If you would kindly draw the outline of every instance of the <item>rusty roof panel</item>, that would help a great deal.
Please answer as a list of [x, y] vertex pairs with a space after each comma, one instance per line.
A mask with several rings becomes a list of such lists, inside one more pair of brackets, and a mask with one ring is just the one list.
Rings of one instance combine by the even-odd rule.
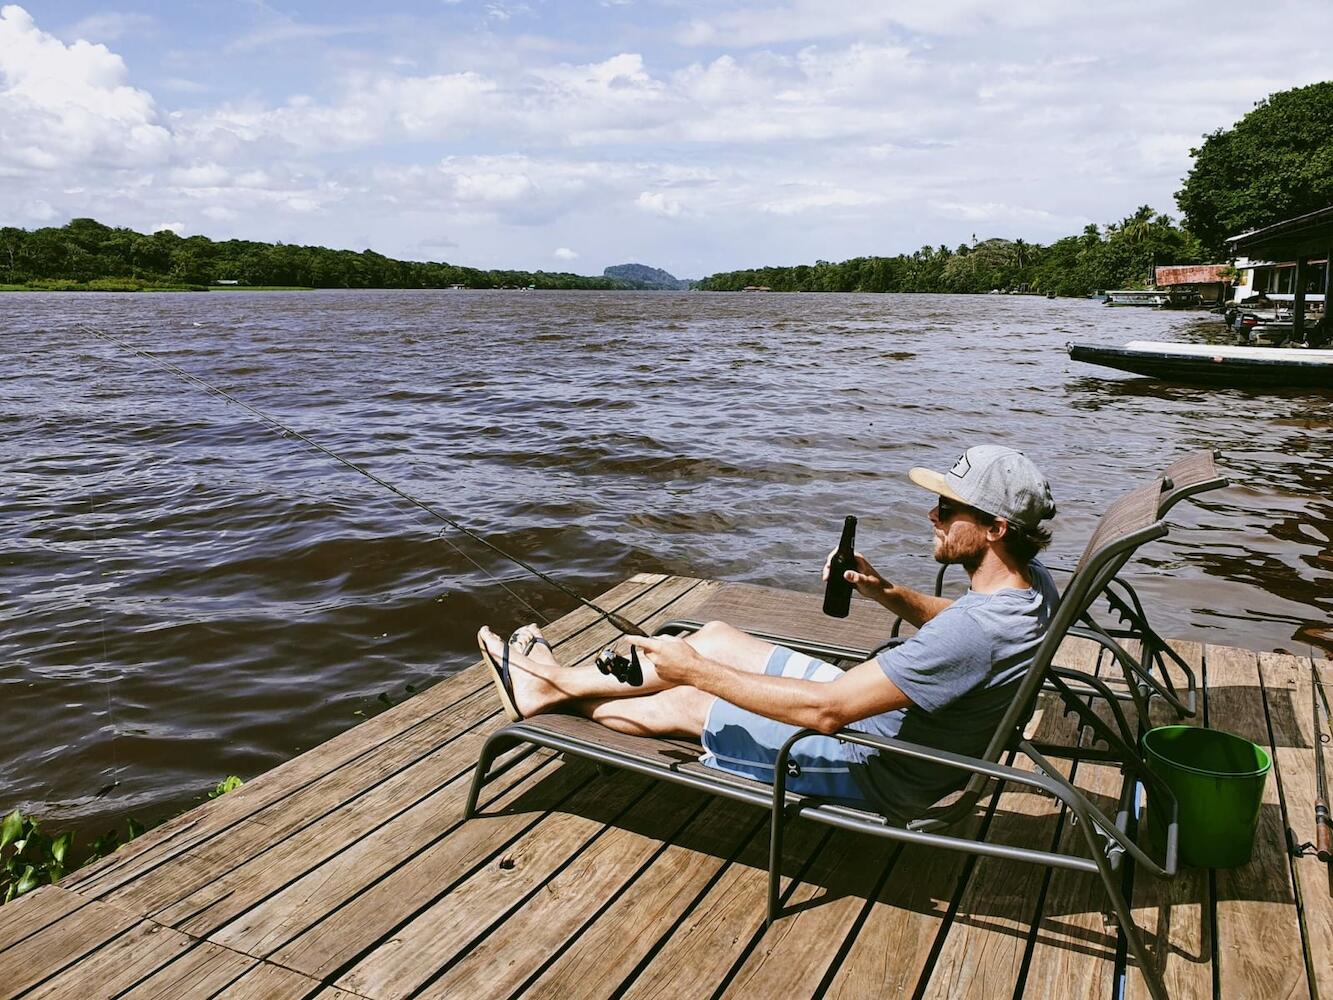
[[1228, 265], [1218, 264], [1209, 264], [1205, 265], [1188, 265], [1158, 266], [1155, 270], [1155, 282], [1158, 287], [1167, 286], [1221, 282], [1227, 280], [1221, 272]]

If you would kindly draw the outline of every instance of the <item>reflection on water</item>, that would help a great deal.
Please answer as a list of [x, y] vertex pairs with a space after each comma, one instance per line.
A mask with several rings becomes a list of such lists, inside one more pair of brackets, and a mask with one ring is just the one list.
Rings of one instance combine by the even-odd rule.
[[1167, 634], [1261, 648], [1333, 651], [1333, 506], [1329, 494], [1333, 398], [1320, 394], [1165, 386], [1069, 361], [1066, 340], [1211, 339], [1223, 331], [1208, 318], [1031, 297], [384, 292], [173, 296], [13, 295], [0, 296], [4, 634], [0, 671], [1, 811], [17, 806], [88, 829], [129, 813], [152, 820], [190, 804], [226, 773], [251, 776], [341, 731], [390, 700], [469, 663], [479, 623], [505, 628], [570, 609], [569, 600], [336, 464], [234, 408], [77, 331], [82, 320], [154, 351], [298, 427], [590, 595], [641, 569], [817, 590], [819, 566], [847, 512], [861, 516], [860, 544], [894, 580], [925, 587], [933, 577], [923, 496], [902, 474], [914, 463], [946, 467], [969, 442], [1002, 441], [1025, 449], [1051, 475], [1060, 508], [1052, 562], [1072, 564], [1104, 504], [1184, 451], [1218, 446], [1235, 485], [1173, 511], [1171, 537], [1146, 549], [1130, 574]]

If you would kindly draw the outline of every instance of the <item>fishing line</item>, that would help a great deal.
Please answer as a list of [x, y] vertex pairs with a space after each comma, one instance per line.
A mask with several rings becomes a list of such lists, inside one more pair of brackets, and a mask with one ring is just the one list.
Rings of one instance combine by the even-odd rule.
[[[79, 329], [141, 358], [179, 378], [246, 410], [268, 426], [286, 436], [294, 437], [321, 453], [366, 478], [528, 572], [598, 614], [598, 620], [606, 620], [626, 634], [633, 635], [647, 634], [640, 625], [615, 612], [606, 610], [521, 558], [510, 553], [441, 511], [319, 443], [307, 435], [290, 427], [262, 410], [184, 369], [150, 352], [124, 342], [102, 331], [85, 324], [75, 324]], [[495, 579], [482, 565], [466, 555], [450, 541], [451, 546], [490, 577]], [[540, 617], [548, 620], [497, 580], [504, 589]]]
[[[120, 766], [118, 760], [116, 741], [118, 730], [113, 704], [113, 688], [118, 680], [118, 674], [112, 673], [105, 628], [105, 609], [98, 603], [98, 614], [101, 643], [104, 686], [106, 693], [106, 712], [111, 731], [110, 744], [110, 754], [112, 763], [111, 782], [96, 794], [99, 798], [119, 785]], [[97, 575], [100, 593], [104, 591], [105, 583], [101, 568], [101, 562], [94, 545], [93, 552], [93, 560]], [[91, 497], [87, 503], [90, 524], [95, 519], [95, 510]]]

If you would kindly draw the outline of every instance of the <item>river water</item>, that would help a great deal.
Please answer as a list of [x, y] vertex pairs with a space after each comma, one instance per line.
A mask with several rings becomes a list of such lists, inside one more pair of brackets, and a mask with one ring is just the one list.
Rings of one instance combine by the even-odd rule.
[[640, 570], [819, 590], [818, 571], [846, 513], [860, 515], [859, 547], [891, 578], [924, 589], [933, 578], [926, 496], [903, 475], [912, 464], [946, 468], [967, 444], [994, 440], [1024, 449], [1050, 476], [1060, 508], [1050, 562], [1072, 565], [1103, 505], [1185, 451], [1216, 446], [1235, 485], [1174, 510], [1172, 536], [1143, 550], [1130, 572], [1166, 634], [1262, 649], [1333, 652], [1333, 396], [1165, 386], [1069, 361], [1066, 340], [1223, 339], [1217, 318], [1033, 297], [421, 291], [175, 295], [13, 294], [0, 295], [0, 602], [0, 812], [22, 807], [55, 826], [94, 834], [129, 815], [152, 823], [195, 803], [226, 774], [252, 777], [403, 697], [476, 660], [473, 633], [484, 621], [505, 632], [535, 616], [564, 614], [574, 602], [297, 441], [275, 433], [247, 413], [79, 330], [87, 322], [203, 377], [418, 496], [590, 597]]

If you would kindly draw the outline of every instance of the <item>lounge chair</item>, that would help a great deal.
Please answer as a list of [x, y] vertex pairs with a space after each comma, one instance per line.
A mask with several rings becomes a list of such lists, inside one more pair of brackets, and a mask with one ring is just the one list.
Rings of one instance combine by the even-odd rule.
[[[785, 822], [796, 816], [896, 840], [1098, 874], [1134, 957], [1143, 970], [1155, 1000], [1165, 1000], [1164, 988], [1154, 972], [1120, 885], [1120, 864], [1127, 855], [1152, 874], [1168, 878], [1177, 872], [1177, 813], [1171, 793], [1148, 771], [1135, 746], [1133, 733], [1108, 690], [1114, 723], [1104, 722], [1080, 689], [1052, 660], [1069, 630], [1140, 545], [1168, 533], [1158, 514], [1163, 482], [1156, 481], [1117, 500], [1107, 508], [1062, 595], [1062, 601], [983, 756], [976, 758], [849, 730], [837, 732], [838, 738], [878, 749], [882, 753], [942, 763], [966, 774], [945, 804], [899, 826], [877, 814], [786, 792], [785, 764], [792, 746], [817, 731], [800, 730], [781, 748], [773, 786], [713, 769], [698, 763], [703, 750], [691, 741], [651, 739], [619, 734], [581, 717], [551, 713], [509, 724], [493, 735], [482, 749], [464, 815], [471, 817], [498, 755], [522, 744], [534, 744], [769, 809], [771, 814], [768, 920], [780, 917], [780, 863]], [[1086, 843], [1086, 855], [979, 841], [949, 829], [974, 813], [981, 799], [1007, 781], [1052, 796], [1069, 808]], [[1047, 682], [1093, 734], [1092, 746], [1062, 749], [1071, 758], [1120, 762], [1127, 775], [1115, 819], [1108, 817], [1062, 775], [1038, 746], [1022, 735]], [[1170, 806], [1163, 860], [1150, 857], [1127, 832], [1136, 780], [1149, 784]], [[1035, 772], [1008, 766], [1000, 762], [1011, 750], [1032, 760]], [[1093, 687], [1106, 687], [1093, 677]]]

